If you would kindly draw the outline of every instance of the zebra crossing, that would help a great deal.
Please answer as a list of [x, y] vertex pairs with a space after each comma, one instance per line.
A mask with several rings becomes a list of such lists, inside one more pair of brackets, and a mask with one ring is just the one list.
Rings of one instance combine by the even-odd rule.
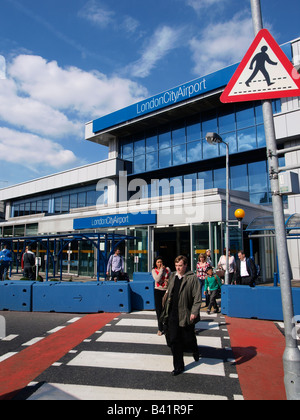
[[185, 361], [186, 369], [184, 374], [176, 378], [170, 375], [173, 368], [173, 361], [170, 349], [167, 347], [165, 337], [157, 335], [157, 322], [155, 313], [151, 311], [145, 311], [128, 314], [122, 314], [65, 355], [62, 359], [56, 362], [30, 384], [32, 391], [29, 400], [51, 399], [60, 400], [129, 400], [142, 401], [146, 400], [165, 401], [208, 400], [226, 400], [243, 399], [235, 364], [234, 356], [230, 344], [225, 318], [221, 315], [203, 313], [201, 321], [196, 325], [197, 339], [201, 357], [199, 362], [195, 362], [191, 354], [185, 354]]

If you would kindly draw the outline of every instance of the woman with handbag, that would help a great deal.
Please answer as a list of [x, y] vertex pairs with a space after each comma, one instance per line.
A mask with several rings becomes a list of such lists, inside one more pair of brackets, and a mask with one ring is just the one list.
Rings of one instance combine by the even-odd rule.
[[[206, 254], [200, 252], [197, 265], [197, 276], [200, 283], [200, 287], [201, 295], [202, 297], [202, 291], [205, 283], [206, 273], [207, 267], [210, 266], [209, 262], [207, 262], [207, 259]], [[206, 296], [206, 306], [208, 306], [209, 300], [209, 296]]]
[[[216, 273], [222, 280], [223, 281], [225, 277], [226, 267], [226, 248], [224, 248], [224, 250], [223, 254], [220, 258], [218, 264], [218, 270]], [[229, 284], [233, 284], [233, 280], [236, 270], [236, 264], [234, 256], [230, 256], [230, 250], [228, 250], [229, 260]]]
[[171, 271], [168, 267], [165, 267], [163, 261], [161, 257], [154, 258], [155, 259], [152, 271], [152, 275], [155, 281], [155, 288], [154, 292], [155, 300], [155, 305], [158, 322], [158, 334], [159, 336], [163, 335], [163, 324], [160, 320], [163, 304], [162, 304], [164, 296], [168, 287], [168, 282]]

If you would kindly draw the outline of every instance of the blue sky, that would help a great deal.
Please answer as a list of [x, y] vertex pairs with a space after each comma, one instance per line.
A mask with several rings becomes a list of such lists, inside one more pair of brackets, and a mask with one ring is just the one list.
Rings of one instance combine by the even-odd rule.
[[[0, 188], [107, 158], [107, 149], [84, 140], [84, 124], [91, 120], [241, 60], [254, 39], [249, 0], [8, 0], [1, 0], [0, 25]], [[300, 5], [298, 0], [261, 0], [265, 26], [280, 44], [299, 37], [299, 19]]]

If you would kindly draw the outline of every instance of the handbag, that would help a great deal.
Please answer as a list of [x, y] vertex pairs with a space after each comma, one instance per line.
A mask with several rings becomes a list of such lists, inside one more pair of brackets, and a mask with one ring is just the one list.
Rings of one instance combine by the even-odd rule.
[[225, 270], [219, 269], [221, 270], [216, 270], [216, 274], [220, 279], [224, 279], [225, 277]]

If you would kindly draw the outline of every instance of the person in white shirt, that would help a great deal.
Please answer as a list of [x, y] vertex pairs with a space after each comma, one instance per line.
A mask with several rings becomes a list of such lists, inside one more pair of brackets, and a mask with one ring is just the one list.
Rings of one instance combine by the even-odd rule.
[[245, 252], [241, 250], [241, 251], [238, 252], [238, 258], [239, 258], [236, 264], [236, 284], [241, 285], [247, 285], [251, 287], [255, 287], [255, 281], [257, 277], [255, 264], [251, 258], [246, 258]]
[[[230, 250], [228, 251], [229, 259], [229, 284], [232, 284], [233, 282], [234, 275], [236, 270], [236, 264], [234, 256], [231, 256], [230, 254]], [[220, 258], [218, 264], [218, 268], [225, 271], [226, 273], [226, 248], [224, 248], [224, 250], [223, 254]]]
[[120, 275], [124, 272], [124, 261], [122, 255], [121, 257], [121, 252], [119, 248], [116, 248], [115, 251], [114, 255], [111, 255], [108, 262], [107, 269], [107, 276], [109, 276], [110, 268], [111, 270], [111, 281], [117, 281], [120, 279]]

